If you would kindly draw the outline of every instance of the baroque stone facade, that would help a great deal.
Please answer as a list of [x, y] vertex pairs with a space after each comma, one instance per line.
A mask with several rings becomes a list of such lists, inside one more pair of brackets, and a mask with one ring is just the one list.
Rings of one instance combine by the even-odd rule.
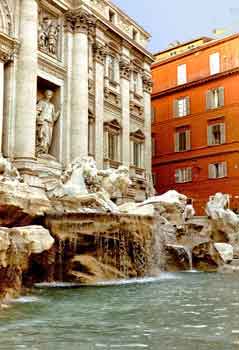
[[14, 162], [24, 180], [32, 186], [44, 188], [44, 177], [59, 176], [73, 159], [85, 157], [89, 155], [95, 158], [98, 168], [117, 168], [121, 165], [129, 167], [132, 180], [132, 184], [127, 196], [139, 200], [144, 199], [151, 176], [151, 112], [150, 103], [151, 83], [150, 66], [153, 58], [146, 49], [149, 35], [109, 0], [86, 0], [82, 1], [58, 0], [2, 0], [0, 4], [0, 145], [2, 155]]

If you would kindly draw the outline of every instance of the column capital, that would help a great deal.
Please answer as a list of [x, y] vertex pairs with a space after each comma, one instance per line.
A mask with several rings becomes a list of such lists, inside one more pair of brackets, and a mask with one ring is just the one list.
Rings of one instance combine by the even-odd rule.
[[96, 41], [93, 45], [93, 49], [94, 57], [95, 61], [99, 63], [104, 64], [105, 60], [105, 59], [107, 52], [106, 46], [102, 43]]
[[121, 58], [119, 63], [120, 71], [120, 77], [125, 79], [130, 80], [130, 79], [131, 67], [132, 69], [130, 62], [126, 61], [126, 60]]
[[75, 12], [76, 11], [68, 11], [65, 16], [65, 30], [68, 31], [78, 33], [84, 33], [88, 34], [93, 32], [94, 30], [96, 22], [96, 20], [93, 15], [84, 10], [83, 10]]
[[152, 93], [152, 89], [153, 85], [152, 77], [149, 75], [148, 74], [144, 74], [143, 77], [143, 86], [144, 92], [146, 92], [150, 94]]

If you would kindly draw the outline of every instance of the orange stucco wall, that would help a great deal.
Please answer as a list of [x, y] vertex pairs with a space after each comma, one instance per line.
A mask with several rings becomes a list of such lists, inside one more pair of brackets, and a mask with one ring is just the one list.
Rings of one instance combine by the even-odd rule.
[[[155, 155], [153, 159], [153, 171], [155, 175], [157, 192], [162, 193], [170, 189], [175, 189], [193, 198], [197, 214], [203, 214], [203, 209], [210, 195], [219, 191], [231, 194], [231, 205], [234, 209], [239, 207], [239, 154], [239, 73], [234, 71], [227, 75], [217, 75], [209, 79], [209, 54], [220, 51], [221, 63], [221, 73], [239, 67], [239, 36], [232, 36], [226, 40], [221, 40], [214, 46], [210, 43], [186, 55], [153, 65], [152, 71], [154, 86], [152, 97], [152, 103], [155, 113], [152, 131], [155, 142]], [[225, 122], [226, 128], [226, 143], [218, 146], [208, 146], [207, 139], [207, 126], [214, 118]], [[181, 126], [191, 127], [191, 150], [184, 152], [174, 152], [174, 137], [175, 129]], [[224, 107], [206, 111], [206, 92], [211, 88], [224, 87], [225, 94]], [[175, 118], [173, 114], [173, 101], [184, 96], [190, 96], [190, 115], [180, 118]], [[208, 164], [227, 160], [227, 177], [222, 179], [208, 179]], [[177, 77], [177, 65], [187, 63], [188, 83], [201, 79], [198, 83], [193, 86], [186, 84], [178, 91], [174, 91]], [[175, 184], [175, 169], [186, 167], [192, 167], [193, 177], [191, 183]]]

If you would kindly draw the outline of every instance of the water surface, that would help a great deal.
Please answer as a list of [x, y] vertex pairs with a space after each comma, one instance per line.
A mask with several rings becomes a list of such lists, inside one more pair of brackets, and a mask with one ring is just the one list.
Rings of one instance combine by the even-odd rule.
[[156, 280], [149, 279], [142, 283], [135, 281], [131, 284], [126, 283], [96, 287], [85, 287], [81, 289], [46, 289], [34, 290], [32, 295], [21, 298], [9, 308], [0, 311], [0, 349], [8, 350], [16, 349], [39, 350], [96, 350], [112, 349], [189, 350], [226, 350], [239, 349], [239, 276], [235, 274], [230, 275], [191, 273], [182, 273], [178, 274], [167, 274]]

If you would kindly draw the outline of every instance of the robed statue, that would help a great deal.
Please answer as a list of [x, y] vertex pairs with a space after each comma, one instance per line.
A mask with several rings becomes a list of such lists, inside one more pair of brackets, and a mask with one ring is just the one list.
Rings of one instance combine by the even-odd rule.
[[49, 154], [49, 150], [51, 146], [52, 142], [53, 131], [55, 122], [57, 121], [60, 115], [60, 111], [56, 112], [55, 107], [51, 100], [53, 96], [53, 91], [49, 90], [46, 90], [44, 95], [46, 96], [38, 101], [37, 105], [36, 132], [36, 152], [39, 156], [39, 154]]

